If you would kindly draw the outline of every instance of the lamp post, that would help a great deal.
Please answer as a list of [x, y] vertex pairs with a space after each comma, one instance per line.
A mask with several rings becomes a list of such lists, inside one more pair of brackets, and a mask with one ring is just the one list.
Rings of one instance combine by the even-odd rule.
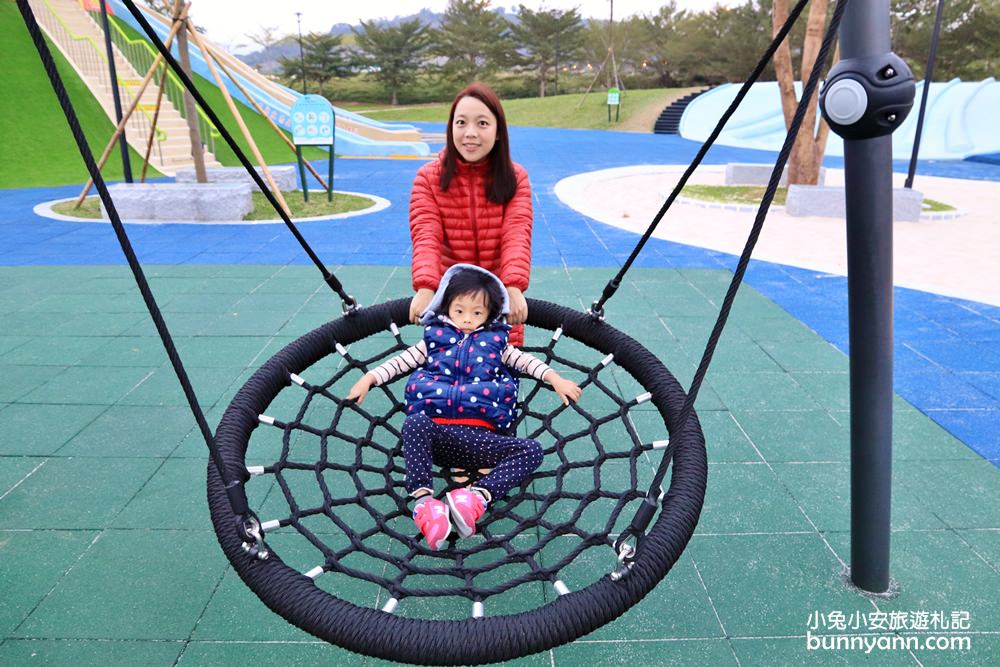
[[296, 12], [295, 14], [297, 19], [298, 29], [298, 39], [300, 54], [300, 65], [302, 80], [302, 93], [307, 94], [306, 85], [306, 74], [304, 58], [303, 41], [301, 27], [301, 20], [302, 12]]

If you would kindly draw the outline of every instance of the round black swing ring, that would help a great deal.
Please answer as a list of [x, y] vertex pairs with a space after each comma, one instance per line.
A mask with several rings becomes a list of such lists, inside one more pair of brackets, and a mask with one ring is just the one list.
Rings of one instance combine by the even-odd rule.
[[[431, 620], [408, 618], [347, 602], [317, 587], [312, 579], [285, 564], [277, 554], [265, 560], [247, 558], [223, 485], [214, 465], [208, 465], [208, 500], [218, 541], [237, 572], [256, 595], [276, 613], [307, 632], [352, 651], [383, 659], [422, 664], [477, 664], [507, 660], [566, 644], [617, 618], [649, 593], [677, 561], [695, 529], [704, 499], [707, 471], [704, 436], [694, 413], [680, 432], [677, 424], [685, 399], [685, 392], [662, 363], [639, 343], [607, 324], [578, 311], [530, 298], [528, 325], [556, 331], [606, 355], [613, 353], [615, 363], [633, 376], [652, 396], [651, 400], [668, 428], [673, 452], [672, 475], [657, 518], [639, 546], [628, 575], [616, 581], [606, 575], [585, 588], [559, 596], [543, 606], [524, 613], [452, 620]], [[289, 383], [289, 373], [299, 374], [332, 352], [332, 340], [345, 346], [387, 329], [392, 322], [401, 327], [407, 324], [409, 298], [365, 308], [322, 326], [290, 344], [269, 360], [241, 388], [223, 416], [215, 438], [230, 477], [247, 478], [245, 455], [251, 434], [268, 405]]]

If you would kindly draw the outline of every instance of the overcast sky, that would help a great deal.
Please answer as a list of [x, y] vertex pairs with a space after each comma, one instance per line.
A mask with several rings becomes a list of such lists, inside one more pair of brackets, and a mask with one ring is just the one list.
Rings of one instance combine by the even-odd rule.
[[[439, 12], [446, 8], [449, 0], [361, 0], [356, 2], [340, 0], [286, 0], [279, 2], [272, 0], [193, 0], [191, 14], [198, 25], [204, 27], [212, 41], [231, 48], [250, 43], [245, 34], [258, 32], [262, 26], [277, 27], [279, 34], [293, 34], [297, 31], [296, 12], [302, 12], [302, 32], [324, 32], [337, 23], [355, 24], [361, 19], [367, 20], [413, 14], [424, 8]], [[493, 7], [502, 7], [510, 10], [521, 4], [533, 9], [543, 8], [568, 9], [578, 6], [583, 17], [607, 18], [611, 4], [609, 0], [494, 0]], [[663, 4], [662, 0], [614, 0], [615, 17], [625, 17], [638, 13], [653, 13]], [[676, 0], [680, 8], [700, 10], [719, 4], [719, 0]], [[723, 5], [734, 0], [720, 0]]]

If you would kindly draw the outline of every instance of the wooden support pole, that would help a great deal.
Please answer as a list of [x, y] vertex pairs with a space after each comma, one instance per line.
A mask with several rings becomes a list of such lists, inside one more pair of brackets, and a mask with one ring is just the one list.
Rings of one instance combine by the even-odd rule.
[[[103, 167], [110, 155], [118, 138], [137, 106], [156, 70], [162, 61], [162, 56], [158, 55], [141, 83], [129, 107], [124, 113], [103, 153], [97, 163], [98, 170]], [[89, 178], [75, 203], [74, 208], [79, 208], [93, 185], [93, 179]], [[169, 48], [179, 29], [179, 23], [175, 23], [165, 42], [166, 47]]]
[[191, 37], [202, 53], [212, 75], [229, 109], [237, 123], [276, 199], [282, 207], [286, 215], [291, 217], [291, 212], [270, 172], [266, 163], [246, 125], [225, 84], [214, 64], [201, 38], [189, 20], [188, 24]]
[[[191, 154], [195, 169], [196, 183], [207, 183], [207, 178], [204, 160], [204, 151], [198, 125], [197, 110], [194, 99], [190, 92], [185, 87], [183, 96], [186, 118], [189, 130], [191, 149]], [[190, 60], [187, 42], [187, 20], [175, 16], [175, 23], [179, 23], [181, 27], [178, 33], [178, 58], [180, 66], [192, 81]], [[192, 30], [193, 36], [197, 36], [196, 31]]]
[[165, 87], [167, 72], [167, 66], [164, 64], [157, 95], [155, 107], [151, 125], [151, 129], [143, 159], [143, 165], [141, 173], [140, 182], [144, 184], [147, 173], [153, 144], [155, 139], [159, 114], [161, 109], [162, 99]]
[[[293, 153], [297, 153], [296, 147], [281, 128], [276, 125], [276, 124], [253, 97], [238, 80], [225, 63], [219, 57], [209, 45], [208, 53], [216, 62], [220, 68], [250, 102], [254, 108], [269, 124], [275, 132], [283, 141]], [[319, 182], [324, 189], [330, 189], [325, 181], [309, 162], [305, 161], [305, 166]], [[202, 48], [203, 54], [205, 53], [205, 48]]]
[[579, 100], [577, 107], [577, 110], [581, 108], [586, 98], [599, 78], [611, 54], [610, 49], [602, 62], [590, 84]]

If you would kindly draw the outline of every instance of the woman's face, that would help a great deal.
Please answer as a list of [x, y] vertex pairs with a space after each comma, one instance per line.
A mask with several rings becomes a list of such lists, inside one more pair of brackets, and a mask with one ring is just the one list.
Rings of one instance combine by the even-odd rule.
[[497, 124], [497, 119], [485, 104], [476, 98], [467, 96], [459, 100], [456, 106], [452, 126], [452, 134], [455, 145], [460, 155], [466, 162], [473, 163], [480, 162], [488, 157], [496, 142]]

